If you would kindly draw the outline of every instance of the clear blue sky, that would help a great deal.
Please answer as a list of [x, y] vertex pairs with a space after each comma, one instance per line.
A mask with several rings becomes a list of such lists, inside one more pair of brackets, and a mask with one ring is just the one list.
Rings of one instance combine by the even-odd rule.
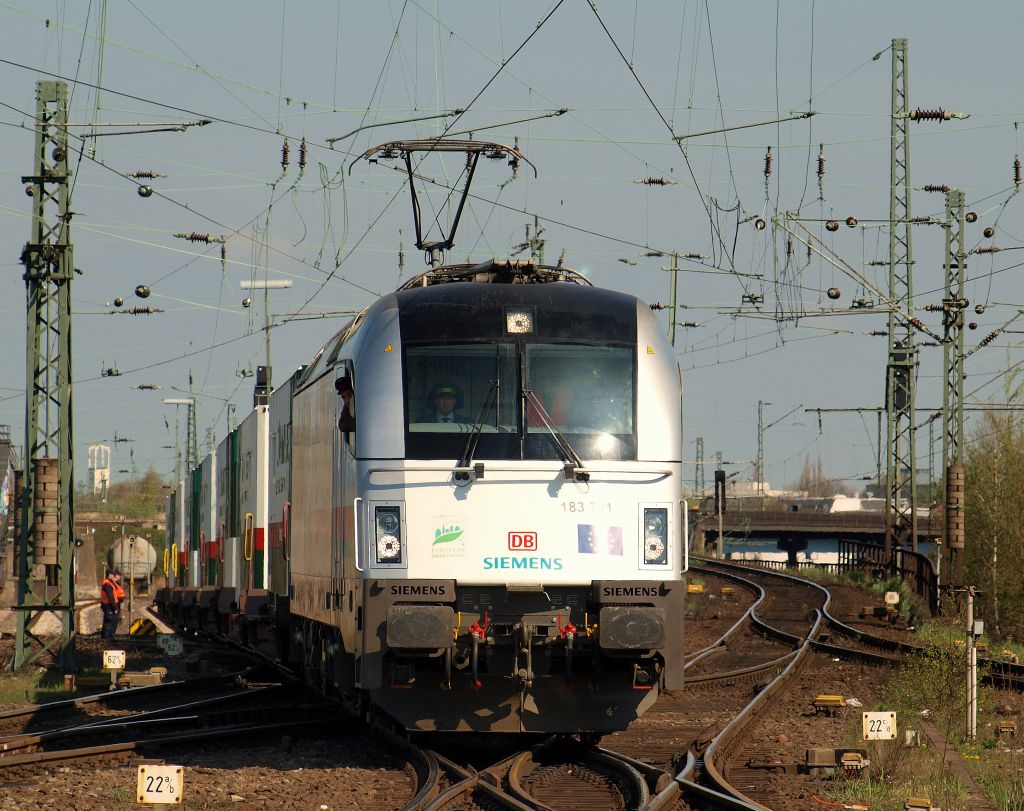
[[[253, 381], [238, 374], [263, 362], [262, 299], [242, 310], [241, 279], [292, 278], [295, 287], [270, 293], [272, 318], [358, 310], [421, 268], [403, 176], [381, 165], [348, 165], [354, 155], [381, 141], [472, 130], [477, 137], [518, 144], [540, 170], [536, 180], [524, 166], [512, 182], [503, 163], [482, 166], [450, 260], [466, 261], [510, 254], [536, 214], [545, 229], [546, 257], [585, 271], [596, 283], [668, 302], [667, 260], [643, 256], [646, 250], [694, 252], [710, 258], [684, 267], [755, 275], [681, 273], [679, 319], [701, 325], [678, 330], [677, 349], [686, 384], [685, 440], [689, 459], [700, 435], [708, 458], [753, 459], [758, 399], [765, 401], [766, 424], [785, 416], [766, 435], [766, 477], [777, 487], [796, 480], [805, 454], [821, 455], [828, 475], [853, 478], [875, 471], [874, 417], [805, 415], [803, 407], [877, 406], [882, 402], [886, 343], [864, 332], [886, 328], [883, 313], [803, 318], [776, 323], [774, 315], [804, 313], [874, 297], [833, 266], [797, 247], [788, 263], [782, 231], [754, 231], [752, 218], [799, 211], [814, 234], [884, 290], [888, 269], [864, 264], [887, 258], [889, 153], [890, 39], [910, 39], [910, 106], [967, 111], [969, 120], [913, 126], [912, 181], [961, 187], [980, 219], [970, 228], [967, 245], [1021, 246], [1023, 198], [1011, 198], [1013, 155], [1024, 150], [1014, 122], [1023, 118], [1020, 5], [1000, 2], [969, 9], [957, 3], [671, 2], [564, 2], [191, 2], [0, 0], [4, 39], [0, 128], [6, 182], [0, 184], [0, 342], [0, 422], [24, 432], [24, 288], [18, 256], [30, 232], [30, 208], [19, 177], [32, 171], [34, 82], [57, 75], [72, 84], [72, 122], [214, 121], [183, 133], [124, 135], [87, 141], [77, 167], [73, 201], [75, 256], [75, 427], [78, 479], [84, 474], [86, 443], [132, 436], [138, 468], [173, 469], [175, 412], [162, 399], [184, 396], [190, 369], [199, 405], [200, 446], [210, 425], [223, 435], [228, 400], [247, 410]], [[1015, 251], [970, 257], [968, 298], [989, 305], [968, 337], [969, 347], [1024, 306]], [[308, 359], [342, 322], [336, 316], [286, 322], [272, 331], [277, 380]], [[1003, 400], [1001, 370], [1022, 358], [1012, 333], [969, 358], [966, 390], [976, 399]], [[934, 225], [914, 229], [916, 307], [941, 299], [943, 231]], [[941, 404], [941, 349], [924, 349], [919, 374], [919, 405]], [[438, 184], [423, 211], [446, 224], [443, 186], [459, 179], [459, 162], [422, 166]], [[672, 136], [782, 117], [810, 109], [814, 118], [690, 139], [684, 156]], [[153, 316], [106, 315], [117, 296], [167, 311]], [[154, 196], [143, 200], [122, 172], [159, 171]], [[214, 249], [172, 237], [191, 230], [226, 238], [226, 263]], [[915, 216], [942, 216], [942, 195], [913, 193]], [[447, 113], [465, 107], [465, 114], [365, 129], [327, 149], [326, 142], [359, 127]], [[820, 220], [856, 216], [862, 226], [826, 233]], [[820, 197], [815, 165], [820, 143], [828, 159]], [[769, 143], [775, 156], [766, 194], [763, 165]], [[290, 138], [290, 165], [283, 173], [279, 158], [284, 137]], [[117, 446], [114, 468], [128, 468], [128, 445]], [[920, 467], [927, 467], [927, 430], [919, 436]], [[308, 141], [306, 171], [298, 173], [300, 139]], [[669, 177], [671, 186], [639, 185], [644, 177]], [[133, 297], [139, 283], [154, 291], [146, 302]], [[922, 311], [917, 314], [936, 331], [941, 318]], [[759, 314], [743, 298], [763, 296]]]

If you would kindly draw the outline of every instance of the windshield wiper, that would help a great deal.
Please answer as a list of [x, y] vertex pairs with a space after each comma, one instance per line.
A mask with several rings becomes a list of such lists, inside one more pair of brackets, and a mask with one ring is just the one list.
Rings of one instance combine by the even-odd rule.
[[[479, 441], [486, 415], [491, 407], [495, 407], [499, 385], [499, 378], [490, 381], [490, 387], [482, 403], [476, 420], [473, 425], [462, 454], [456, 466], [455, 479], [462, 481], [468, 480], [473, 460]], [[472, 471], [476, 478], [483, 478], [484, 472], [483, 465], [479, 464]]]
[[[524, 400], [533, 406], [542, 423], [548, 430], [558, 450], [564, 466], [563, 470], [565, 478], [580, 481], [589, 481], [591, 475], [584, 470], [583, 463], [564, 435], [554, 426], [548, 413], [532, 389], [522, 388]], [[529, 413], [524, 403], [524, 414]]]

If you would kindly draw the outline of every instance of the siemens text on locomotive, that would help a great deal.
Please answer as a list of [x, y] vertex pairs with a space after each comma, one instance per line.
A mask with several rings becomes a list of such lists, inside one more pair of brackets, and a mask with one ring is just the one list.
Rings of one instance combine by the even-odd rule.
[[254, 409], [177, 488], [169, 502], [169, 583], [157, 596], [160, 609], [182, 624], [232, 635], [289, 663], [319, 689], [384, 712], [411, 730], [600, 733], [622, 728], [653, 703], [661, 689], [681, 689], [686, 519], [681, 493], [681, 379], [672, 352], [648, 306], [631, 295], [599, 289], [568, 268], [494, 259], [480, 264], [436, 266], [368, 307], [333, 337], [307, 364], [271, 393], [258, 385]]

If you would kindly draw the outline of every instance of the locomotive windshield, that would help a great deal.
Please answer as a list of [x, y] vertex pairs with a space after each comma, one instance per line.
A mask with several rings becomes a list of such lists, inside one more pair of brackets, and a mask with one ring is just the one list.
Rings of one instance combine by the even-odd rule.
[[405, 346], [405, 375], [406, 451], [409, 458], [460, 458], [468, 436], [477, 428], [480, 434], [476, 459], [561, 459], [558, 438], [567, 441], [582, 459], [630, 460], [636, 458], [635, 393], [635, 354], [632, 346], [513, 340], [502, 342], [420, 345]]

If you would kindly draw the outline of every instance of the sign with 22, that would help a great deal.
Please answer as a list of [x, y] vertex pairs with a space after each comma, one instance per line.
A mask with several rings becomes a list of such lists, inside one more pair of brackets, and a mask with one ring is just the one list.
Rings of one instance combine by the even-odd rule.
[[896, 738], [896, 716], [894, 712], [879, 712], [864, 712], [862, 724], [863, 740], [891, 740]]
[[147, 764], [138, 766], [137, 785], [137, 802], [155, 804], [181, 804], [183, 787], [183, 767], [174, 765]]

